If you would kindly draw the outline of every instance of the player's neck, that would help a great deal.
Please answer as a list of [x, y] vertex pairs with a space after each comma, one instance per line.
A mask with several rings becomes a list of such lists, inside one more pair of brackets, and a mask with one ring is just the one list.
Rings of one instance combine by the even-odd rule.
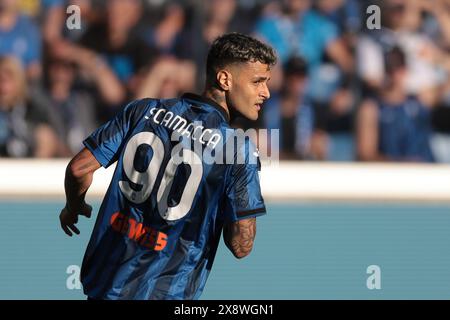
[[202, 95], [214, 101], [215, 102], [225, 110], [228, 115], [230, 115], [229, 109], [227, 104], [226, 101], [225, 94], [217, 89], [213, 88], [206, 88]]

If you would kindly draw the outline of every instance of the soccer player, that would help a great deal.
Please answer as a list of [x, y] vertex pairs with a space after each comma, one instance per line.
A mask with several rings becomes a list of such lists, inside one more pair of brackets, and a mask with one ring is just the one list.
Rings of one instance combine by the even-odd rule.
[[[254, 145], [247, 139], [236, 147], [231, 157], [233, 161], [205, 161], [204, 154], [209, 154], [208, 160], [224, 158], [236, 137], [230, 138], [230, 115], [239, 113], [249, 119], [256, 120], [262, 104], [270, 95], [267, 85], [271, 67], [277, 60], [272, 48], [249, 36], [231, 32], [216, 39], [209, 50], [207, 61], [207, 78], [204, 92], [201, 96], [189, 93], [178, 99], [143, 99], [132, 102], [115, 118], [98, 129], [84, 141], [85, 148], [71, 160], [66, 170], [65, 185], [67, 203], [60, 215], [61, 226], [67, 235], [79, 234], [76, 224], [79, 215], [90, 217], [92, 208], [85, 201], [85, 195], [93, 179], [93, 174], [100, 166], [107, 167], [117, 162], [115, 172], [100, 209], [94, 229], [83, 260], [81, 278], [85, 294], [92, 299], [199, 299], [211, 269], [222, 231], [226, 245], [237, 258], [246, 257], [252, 249], [256, 231], [256, 217], [264, 214], [266, 210], [260, 190], [259, 179], [260, 162]], [[251, 161], [252, 155], [258, 161]], [[196, 148], [200, 145], [200, 153]]]

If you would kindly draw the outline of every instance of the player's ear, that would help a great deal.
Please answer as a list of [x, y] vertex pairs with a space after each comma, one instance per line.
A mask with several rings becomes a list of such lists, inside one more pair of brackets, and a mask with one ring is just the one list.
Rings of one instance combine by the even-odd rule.
[[221, 89], [225, 91], [229, 91], [231, 89], [232, 83], [232, 77], [231, 73], [225, 70], [219, 70], [221, 71], [217, 72], [217, 82]]

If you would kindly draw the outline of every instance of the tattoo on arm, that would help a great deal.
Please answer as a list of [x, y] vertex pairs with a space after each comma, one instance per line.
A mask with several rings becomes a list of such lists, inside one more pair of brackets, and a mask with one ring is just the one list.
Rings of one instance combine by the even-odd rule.
[[74, 165], [74, 169], [77, 171], [77, 174], [82, 175], [80, 176], [90, 173], [94, 171], [100, 167], [100, 165], [94, 156], [86, 149], [85, 149], [76, 155], [72, 161]]
[[249, 219], [241, 220], [224, 227], [224, 239], [226, 244], [236, 257], [240, 258], [244, 257], [248, 255], [252, 249], [254, 241], [256, 234], [256, 218], [251, 218]]

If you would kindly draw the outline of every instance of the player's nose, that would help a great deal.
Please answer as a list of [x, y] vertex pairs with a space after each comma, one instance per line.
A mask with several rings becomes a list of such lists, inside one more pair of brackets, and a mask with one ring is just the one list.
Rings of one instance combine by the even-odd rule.
[[267, 84], [264, 84], [262, 91], [260, 92], [260, 96], [264, 98], [264, 100], [266, 100], [270, 98], [270, 92], [268, 87]]

